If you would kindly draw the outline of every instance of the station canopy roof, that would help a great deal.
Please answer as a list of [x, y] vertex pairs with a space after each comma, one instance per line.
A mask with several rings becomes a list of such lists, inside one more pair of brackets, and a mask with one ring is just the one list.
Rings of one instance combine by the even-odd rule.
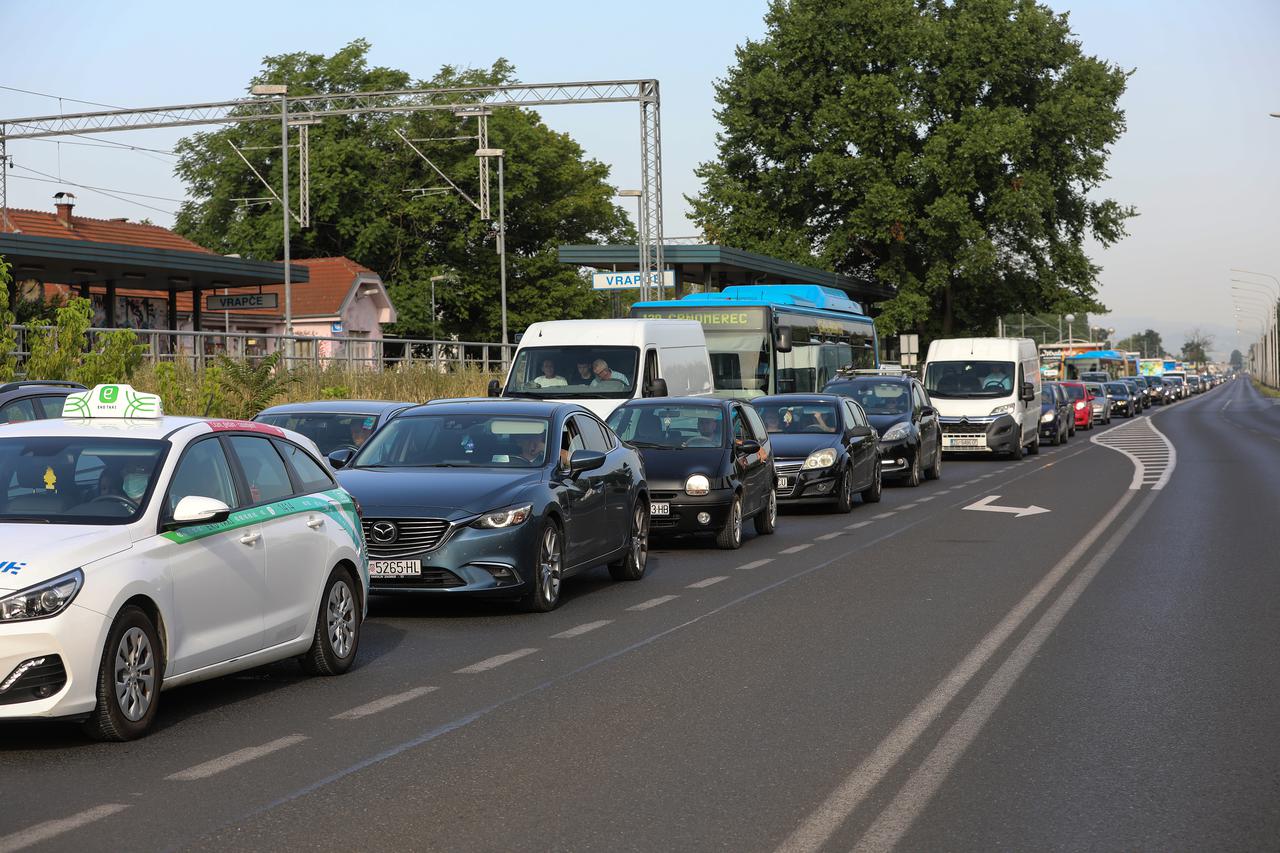
[[[851, 299], [867, 304], [889, 300], [896, 296], [895, 289], [877, 281], [851, 277], [732, 247], [709, 244], [663, 243], [664, 263], [675, 271], [678, 283], [708, 285], [717, 289], [732, 285], [775, 284], [816, 284], [844, 291]], [[638, 270], [638, 248], [634, 245], [566, 245], [559, 248], [559, 262], [577, 266], [622, 272]]]
[[[0, 234], [0, 255], [10, 262], [15, 280], [31, 279], [68, 285], [97, 284], [112, 279], [120, 289], [168, 292], [171, 286], [178, 292], [219, 288], [249, 287], [281, 282], [284, 275], [284, 264], [275, 262], [255, 261], [229, 257], [210, 252], [154, 248], [123, 244], [6, 232]], [[290, 279], [297, 284], [307, 282], [311, 276], [306, 266], [290, 264]]]

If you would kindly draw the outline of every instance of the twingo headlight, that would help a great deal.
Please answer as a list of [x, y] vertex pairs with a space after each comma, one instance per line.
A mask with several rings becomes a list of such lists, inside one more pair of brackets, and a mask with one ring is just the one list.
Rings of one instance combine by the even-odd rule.
[[528, 519], [532, 512], [532, 504], [524, 504], [483, 514], [470, 525], [473, 527], [483, 529], [502, 529], [518, 526]]
[[826, 448], [812, 452], [806, 459], [803, 465], [803, 469], [808, 470], [827, 468], [835, 464], [836, 460], [836, 451], [832, 448]]
[[892, 425], [880, 439], [887, 442], [900, 440], [908, 438], [910, 430], [910, 422], [905, 421]]
[[1008, 403], [996, 407], [991, 410], [990, 415], [995, 416], [1011, 413], [1013, 412], [1015, 407], [1013, 403]]
[[1056, 410], [1050, 410], [1042, 415], [1040, 422], [1043, 423], [1049, 423], [1053, 422], [1056, 416]]
[[710, 482], [708, 478], [701, 474], [693, 474], [686, 481], [684, 487], [686, 494], [693, 496], [703, 496], [709, 493], [710, 487]]
[[45, 618], [55, 615], [65, 609], [74, 598], [83, 585], [84, 576], [81, 570], [77, 569], [59, 577], [14, 593], [0, 600], [0, 623], [22, 621]]

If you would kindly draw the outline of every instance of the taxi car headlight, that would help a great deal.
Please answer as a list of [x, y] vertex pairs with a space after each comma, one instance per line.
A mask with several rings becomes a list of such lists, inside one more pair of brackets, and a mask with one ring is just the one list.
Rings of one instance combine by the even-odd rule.
[[1049, 423], [1053, 422], [1057, 414], [1055, 410], [1051, 410], [1042, 415], [1041, 420], [1040, 418], [1041, 423]]
[[686, 481], [684, 487], [685, 492], [691, 496], [702, 496], [708, 494], [710, 489], [710, 482], [708, 478], [701, 474], [693, 474]]
[[998, 406], [992, 409], [990, 413], [991, 417], [1014, 412], [1015, 405], [1011, 403]]
[[810, 470], [830, 467], [836, 463], [836, 451], [832, 448], [825, 448], [811, 453], [806, 459], [803, 465], [803, 469]]
[[532, 513], [532, 504], [525, 504], [519, 506], [511, 507], [483, 514], [470, 525], [473, 527], [483, 529], [501, 529], [515, 527], [525, 522]]
[[887, 431], [881, 438], [882, 441], [895, 441], [905, 439], [909, 436], [910, 422], [901, 422], [890, 427]]
[[0, 600], [0, 623], [23, 621], [50, 617], [64, 610], [74, 598], [83, 585], [84, 576], [81, 570], [77, 569], [59, 577], [14, 593]]

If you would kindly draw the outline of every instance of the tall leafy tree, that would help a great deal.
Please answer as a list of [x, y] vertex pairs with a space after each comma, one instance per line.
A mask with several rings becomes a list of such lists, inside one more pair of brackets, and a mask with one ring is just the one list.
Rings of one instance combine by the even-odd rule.
[[1208, 360], [1208, 353], [1214, 342], [1214, 336], [1204, 332], [1198, 327], [1188, 332], [1181, 348], [1181, 355], [1183, 360], [1195, 364], [1205, 364]]
[[1233, 349], [1230, 354], [1229, 359], [1230, 367], [1237, 370], [1241, 369], [1243, 365], [1243, 354], [1237, 349]]
[[[310, 130], [311, 228], [293, 231], [291, 249], [296, 258], [344, 254], [383, 275], [400, 315], [397, 333], [416, 337], [455, 334], [465, 340], [497, 340], [500, 325], [499, 264], [491, 221], [487, 222], [394, 132], [399, 128], [454, 183], [475, 200], [479, 194], [475, 139], [475, 119], [460, 119], [451, 112], [428, 111], [405, 115], [369, 114], [326, 118]], [[608, 305], [575, 270], [557, 263], [558, 245], [635, 239], [622, 209], [614, 203], [608, 167], [588, 157], [570, 136], [550, 130], [533, 111], [502, 107], [489, 118], [489, 145], [505, 149], [509, 323], [513, 333], [536, 319], [602, 316]], [[280, 187], [279, 125], [271, 122], [247, 122], [192, 136], [180, 143], [177, 171], [194, 200], [181, 207], [176, 230], [212, 250], [261, 259], [281, 258], [282, 224], [278, 204], [249, 201], [268, 193], [231, 146], [239, 147], [272, 187]], [[415, 80], [405, 71], [368, 64], [369, 43], [358, 39], [331, 56], [295, 52], [264, 59], [261, 71], [249, 83], [286, 83], [291, 95], [488, 85], [516, 82], [514, 68], [502, 59], [482, 70], [445, 68], [428, 80]], [[430, 276], [451, 273], [436, 289], [438, 322], [430, 314]], [[491, 192], [496, 221], [498, 196], [495, 174]], [[296, 179], [291, 190], [297, 210]]]
[[882, 332], [916, 328], [930, 335], [993, 331], [998, 314], [1102, 310], [1095, 293], [1098, 268], [1084, 253], [1090, 235], [1105, 246], [1121, 239], [1132, 209], [1095, 194], [1106, 175], [1107, 152], [1126, 126], [1118, 102], [1126, 87], [1127, 71], [1085, 53], [1064, 16], [1030, 0], [772, 0], [766, 15], [767, 35], [738, 48], [736, 63], [715, 87], [721, 125], [717, 159], [698, 168], [704, 189], [691, 201], [696, 219], [710, 239], [888, 282], [900, 289], [881, 317]]
[[1143, 357], [1157, 358], [1166, 355], [1161, 336], [1156, 330], [1148, 329], [1143, 332], [1135, 334], [1116, 342], [1117, 348], [1126, 351], [1143, 353]]

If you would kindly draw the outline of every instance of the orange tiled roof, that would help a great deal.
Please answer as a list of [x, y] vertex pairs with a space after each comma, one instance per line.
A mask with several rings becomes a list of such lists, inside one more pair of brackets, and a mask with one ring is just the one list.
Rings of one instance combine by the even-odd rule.
[[56, 213], [10, 208], [7, 211], [8, 223], [0, 222], [0, 230], [11, 232], [15, 230], [34, 236], [119, 244], [139, 247], [213, 254], [209, 250], [163, 227], [132, 222], [121, 219], [98, 219], [76, 215], [73, 210], [70, 217], [70, 227], [63, 223]]

